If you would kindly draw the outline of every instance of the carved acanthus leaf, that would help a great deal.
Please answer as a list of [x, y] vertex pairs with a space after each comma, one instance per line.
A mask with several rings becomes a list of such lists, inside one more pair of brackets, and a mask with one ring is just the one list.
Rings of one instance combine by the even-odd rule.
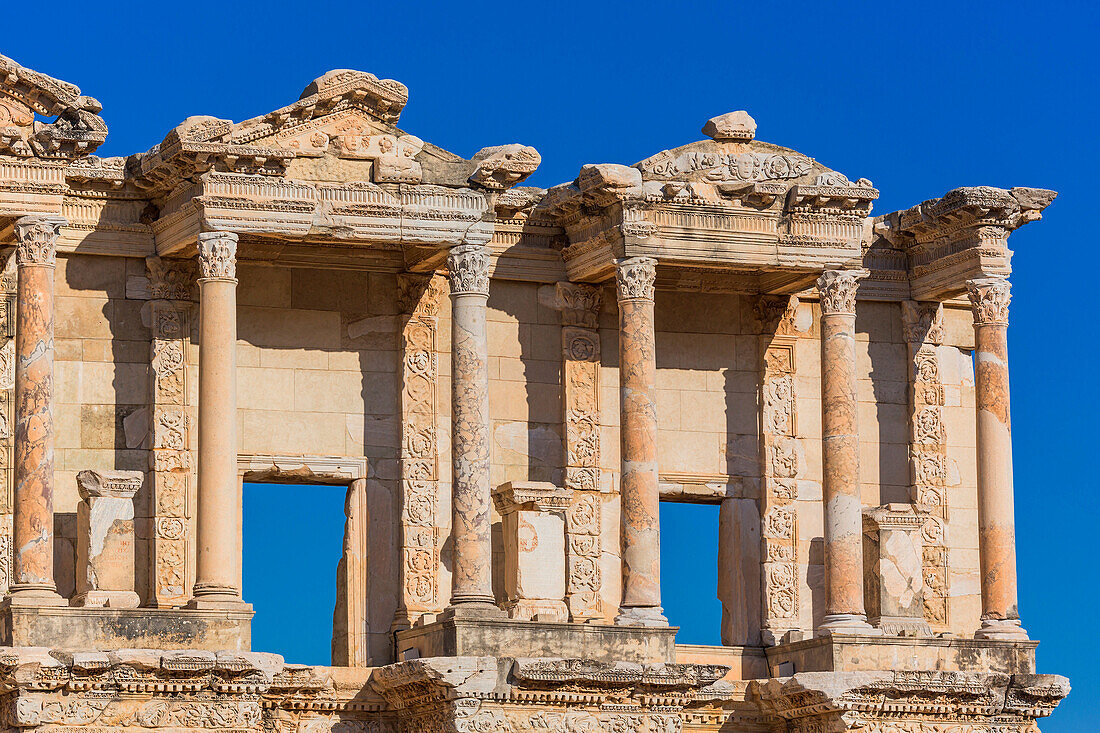
[[621, 301], [638, 299], [651, 301], [654, 297], [654, 290], [656, 275], [656, 259], [644, 257], [632, 257], [616, 260], [616, 278], [618, 298]]
[[218, 232], [202, 232], [198, 236], [199, 261], [202, 279], [234, 279], [236, 275], [236, 254], [238, 235], [231, 232], [216, 231]]
[[862, 270], [827, 270], [818, 278], [817, 285], [821, 298], [822, 315], [845, 314], [855, 315], [856, 301], [856, 296], [859, 280], [868, 276], [870, 271]]
[[449, 250], [448, 257], [448, 265], [452, 295], [472, 294], [489, 295], [489, 265], [490, 259], [487, 247], [480, 245], [460, 245]]
[[25, 216], [16, 221], [14, 227], [17, 240], [17, 265], [40, 265], [51, 266], [55, 264], [56, 245], [61, 227], [68, 224], [68, 220], [58, 216]]
[[968, 295], [972, 305], [975, 323], [980, 325], [995, 324], [1002, 324], [1007, 325], [1009, 304], [1011, 299], [1010, 284], [1006, 278], [999, 277], [972, 279], [967, 282]]

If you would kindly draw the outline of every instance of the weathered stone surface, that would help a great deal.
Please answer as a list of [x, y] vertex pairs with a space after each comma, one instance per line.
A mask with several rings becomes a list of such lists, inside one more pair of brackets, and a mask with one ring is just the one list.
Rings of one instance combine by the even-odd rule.
[[732, 141], [749, 141], [755, 137], [756, 127], [756, 121], [745, 111], [739, 110], [712, 118], [705, 123], [702, 129], [703, 134], [719, 142]]
[[[0, 590], [0, 631], [14, 649], [0, 651], [0, 718], [13, 727], [194, 730], [676, 733], [691, 730], [1029, 731], [1069, 690], [1061, 678], [1035, 676], [1034, 653], [1018, 615], [1006, 334], [1011, 231], [1041, 218], [1056, 196], [1047, 189], [970, 186], [873, 219], [876, 187], [757, 137], [753, 118], [739, 111], [708, 120], [702, 138], [633, 164], [584, 164], [573, 181], [548, 189], [518, 187], [541, 163], [532, 147], [492, 146], [464, 159], [396, 126], [409, 94], [401, 83], [345, 68], [321, 75], [291, 104], [242, 122], [190, 116], [147, 152], [117, 159], [91, 155], [107, 134], [97, 103], [74, 87], [0, 57], [0, 228], [15, 246], [0, 269]], [[250, 609], [241, 597], [241, 481], [323, 484], [346, 492], [342, 560], [317, 575], [337, 582], [332, 667], [307, 667], [248, 652]], [[723, 647], [679, 646], [661, 607], [661, 581], [686, 561], [660, 541], [660, 501], [710, 504], [718, 515]], [[290, 578], [288, 594], [318, 580]], [[132, 473], [83, 472], [95, 465]]]

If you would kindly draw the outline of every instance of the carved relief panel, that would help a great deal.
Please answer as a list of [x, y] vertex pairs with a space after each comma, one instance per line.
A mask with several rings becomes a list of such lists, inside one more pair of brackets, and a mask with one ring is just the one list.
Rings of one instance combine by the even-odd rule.
[[151, 352], [152, 377], [150, 446], [152, 475], [150, 481], [152, 496], [151, 581], [151, 605], [167, 607], [184, 605], [190, 596], [189, 559], [189, 537], [191, 533], [191, 515], [189, 498], [194, 460], [190, 450], [190, 423], [188, 405], [186, 350], [190, 338], [192, 289], [196, 274], [193, 261], [148, 258], [146, 263], [152, 300], [149, 305], [152, 331]]
[[438, 377], [436, 346], [440, 302], [446, 291], [446, 279], [436, 276], [401, 275], [399, 280], [403, 325], [399, 333], [399, 352], [402, 356], [400, 391], [400, 405], [403, 430], [401, 449], [401, 595], [394, 627], [409, 628], [424, 614], [439, 612], [447, 600], [440, 591], [437, 573], [441, 543], [438, 498], [438, 447], [436, 431], [436, 388]]
[[937, 632], [948, 627], [947, 550], [944, 529], [947, 519], [947, 438], [943, 420], [944, 393], [938, 351], [944, 337], [942, 306], [938, 303], [906, 301], [902, 303], [904, 331], [909, 355], [910, 411], [910, 459], [911, 499], [918, 514], [925, 518], [922, 525], [925, 619]]
[[14, 417], [14, 396], [16, 297], [15, 256], [10, 253], [0, 276], [0, 356], [0, 594], [7, 593], [12, 575], [12, 509], [14, 482], [12, 463]]
[[761, 499], [761, 520], [763, 605], [762, 609], [763, 633], [766, 643], [775, 643], [788, 631], [799, 627], [797, 512], [794, 505], [797, 498], [797, 480], [802, 469], [795, 420], [795, 343], [798, 337], [794, 322], [798, 298], [763, 296], [757, 303], [756, 314], [761, 325], [761, 367], [760, 396], [763, 493]]
[[562, 314], [564, 442], [566, 486], [574, 490], [572, 504], [566, 515], [567, 601], [571, 620], [580, 621], [601, 616], [600, 600], [601, 576], [599, 564], [601, 552], [600, 524], [601, 520], [600, 475], [599, 372], [601, 355], [598, 316], [602, 301], [600, 290], [589, 286], [560, 282], [557, 286], [557, 302]]

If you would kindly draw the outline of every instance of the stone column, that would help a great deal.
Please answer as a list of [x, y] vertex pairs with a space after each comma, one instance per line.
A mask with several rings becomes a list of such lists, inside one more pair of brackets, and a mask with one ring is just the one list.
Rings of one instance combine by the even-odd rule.
[[1010, 285], [1004, 277], [972, 279], [967, 284], [974, 315], [975, 339], [975, 381], [979, 547], [982, 602], [982, 624], [975, 638], [1027, 639], [1027, 632], [1021, 628], [1017, 605], [1017, 580], [1014, 527], [1014, 508], [1007, 345], [1008, 308], [1010, 300]]
[[451, 601], [447, 611], [450, 615], [481, 617], [502, 617], [506, 615], [495, 603], [492, 586], [490, 464], [489, 442], [488, 359], [486, 316], [489, 287], [489, 252], [484, 245], [462, 245], [451, 248], [448, 257], [452, 311], [452, 543], [453, 548]]
[[15, 356], [15, 395], [13, 538], [13, 580], [9, 595], [12, 605], [67, 605], [57, 592], [53, 575], [54, 555], [53, 470], [54, 448], [53, 404], [54, 318], [54, 283], [55, 249], [60, 230], [68, 221], [61, 217], [27, 216], [16, 221], [17, 251], [17, 318]]
[[199, 234], [200, 338], [199, 385], [197, 552], [196, 578], [190, 608], [234, 608], [243, 605], [239, 578], [242, 512], [237, 460], [236, 359], [236, 256], [237, 234], [229, 232], [204, 232]]
[[866, 270], [826, 270], [816, 283], [820, 293], [822, 362], [821, 367], [822, 395], [822, 439], [826, 605], [826, 614], [818, 634], [841, 633], [872, 633], [873, 629], [867, 622], [864, 604], [864, 577], [862, 537], [862, 511], [859, 483], [859, 437], [857, 423], [858, 408], [855, 351], [855, 312], [857, 282], [868, 274]]
[[616, 625], [668, 626], [661, 605], [660, 568], [659, 495], [657, 450], [656, 375], [654, 320], [654, 289], [656, 260], [642, 257], [616, 260], [616, 274], [619, 315], [620, 432], [621, 437], [620, 532], [622, 567], [622, 598], [619, 614], [615, 620]]

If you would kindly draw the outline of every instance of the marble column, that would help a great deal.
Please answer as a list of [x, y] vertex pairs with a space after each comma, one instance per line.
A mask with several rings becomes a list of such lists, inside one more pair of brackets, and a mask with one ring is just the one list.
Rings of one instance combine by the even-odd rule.
[[199, 374], [197, 557], [196, 578], [190, 608], [236, 608], [242, 605], [240, 581], [242, 511], [237, 460], [236, 359], [236, 260], [237, 234], [229, 232], [202, 232], [198, 240], [200, 275], [200, 351]]
[[53, 372], [54, 350], [54, 286], [56, 245], [60, 230], [67, 222], [64, 218], [49, 216], [25, 216], [15, 222], [17, 270], [17, 318], [15, 347], [14, 436], [13, 575], [9, 598], [13, 605], [66, 605], [67, 601], [57, 593], [54, 577], [54, 523], [53, 500], [54, 476]]
[[862, 510], [860, 494], [858, 412], [855, 344], [856, 292], [859, 280], [869, 274], [864, 270], [826, 270], [817, 281], [821, 308], [822, 459], [823, 463], [824, 553], [826, 595], [825, 617], [818, 630], [818, 634], [841, 633], [872, 633], [876, 631], [867, 623], [864, 602], [864, 584]]
[[616, 275], [619, 318], [620, 432], [621, 437], [620, 522], [620, 539], [622, 562], [622, 600], [615, 624], [635, 626], [668, 626], [661, 605], [658, 461], [657, 456], [656, 376], [654, 320], [654, 289], [656, 259], [641, 257], [616, 260]]
[[492, 586], [490, 462], [489, 436], [488, 363], [486, 316], [489, 287], [489, 251], [484, 245], [459, 245], [450, 250], [448, 257], [452, 311], [452, 591], [448, 614], [476, 617], [505, 617], [504, 611], [496, 606]]
[[974, 314], [975, 348], [974, 352], [977, 459], [977, 489], [980, 571], [982, 603], [982, 624], [974, 637], [997, 639], [1027, 639], [1027, 633], [1021, 626], [1017, 605], [1017, 579], [1014, 526], [1014, 508], [1007, 345], [1008, 308], [1010, 300], [1010, 285], [1004, 277], [973, 279], [966, 283]]

